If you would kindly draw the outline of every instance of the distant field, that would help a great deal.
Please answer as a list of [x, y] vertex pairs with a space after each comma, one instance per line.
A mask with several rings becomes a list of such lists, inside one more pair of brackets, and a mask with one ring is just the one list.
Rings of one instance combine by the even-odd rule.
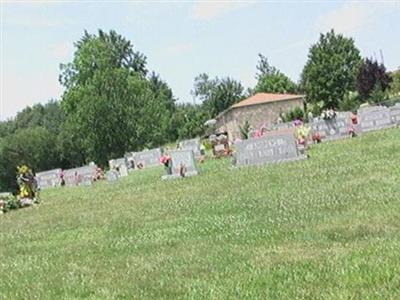
[[162, 168], [140, 171], [114, 184], [100, 183], [88, 188], [82, 187], [51, 190], [43, 192], [41, 206], [11, 212], [0, 216], [0, 299], [181, 299], [400, 299], [400, 128], [367, 134], [358, 138], [317, 145], [310, 150], [310, 160], [269, 166], [232, 169], [228, 160], [210, 160], [200, 166], [202, 175], [181, 180], [162, 182], [159, 178], [163, 172]]

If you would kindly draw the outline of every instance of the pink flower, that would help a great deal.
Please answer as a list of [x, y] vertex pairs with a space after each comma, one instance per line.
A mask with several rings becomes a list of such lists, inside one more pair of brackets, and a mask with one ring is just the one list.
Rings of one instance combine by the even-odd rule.
[[160, 162], [161, 164], [165, 164], [172, 158], [168, 155], [163, 155], [162, 157], [161, 155]]
[[302, 125], [302, 121], [298, 119], [297, 119], [293, 121], [293, 123], [295, 126], [299, 126]]

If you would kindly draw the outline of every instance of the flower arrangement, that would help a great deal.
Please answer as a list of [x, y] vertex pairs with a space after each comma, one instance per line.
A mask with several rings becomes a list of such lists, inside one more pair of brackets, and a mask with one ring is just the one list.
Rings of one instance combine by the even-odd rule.
[[160, 163], [163, 164], [167, 172], [167, 175], [171, 175], [172, 173], [172, 161], [171, 157], [167, 154], [163, 155], [162, 155], [160, 159]]
[[312, 135], [312, 140], [317, 143], [320, 143], [321, 141], [321, 137], [320, 133], [316, 132]]
[[330, 110], [326, 110], [322, 111], [321, 116], [322, 119], [326, 120], [330, 120], [336, 118], [336, 112], [332, 109], [328, 109]]
[[296, 120], [295, 119], [294, 124], [296, 127], [295, 134], [298, 144], [301, 145], [307, 146], [307, 140], [309, 136], [310, 132], [310, 128], [306, 127], [301, 120]]
[[169, 164], [169, 163], [171, 159], [172, 158], [168, 155], [163, 155], [162, 157], [161, 155], [160, 162], [160, 163], [164, 165], [164, 166], [168, 164]]
[[19, 196], [21, 202], [25, 205], [31, 205], [35, 202], [37, 202], [37, 199], [35, 198], [37, 191], [37, 185], [35, 177], [32, 171], [28, 166], [24, 165], [17, 167], [17, 181], [19, 188], [19, 192], [18, 196]]

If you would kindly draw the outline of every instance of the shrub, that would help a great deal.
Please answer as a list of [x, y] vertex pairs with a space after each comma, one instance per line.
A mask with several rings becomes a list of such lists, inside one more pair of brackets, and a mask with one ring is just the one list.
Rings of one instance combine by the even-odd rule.
[[299, 119], [303, 120], [305, 116], [304, 110], [299, 107], [295, 107], [294, 109], [290, 111], [285, 115], [284, 114], [283, 121], [285, 122], [289, 122], [294, 120]]
[[250, 122], [246, 120], [244, 124], [242, 125], [244, 126], [239, 126], [240, 136], [241, 134], [241, 139], [247, 139], [249, 138], [249, 134], [251, 127]]

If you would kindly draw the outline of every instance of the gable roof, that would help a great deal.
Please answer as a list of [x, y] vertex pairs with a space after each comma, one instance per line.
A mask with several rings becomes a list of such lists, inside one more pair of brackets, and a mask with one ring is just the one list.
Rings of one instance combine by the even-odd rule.
[[252, 105], [267, 103], [281, 101], [291, 100], [293, 99], [304, 98], [304, 95], [286, 94], [264, 93], [258, 93], [254, 95], [235, 104], [231, 106], [231, 108], [235, 108], [247, 106]]

